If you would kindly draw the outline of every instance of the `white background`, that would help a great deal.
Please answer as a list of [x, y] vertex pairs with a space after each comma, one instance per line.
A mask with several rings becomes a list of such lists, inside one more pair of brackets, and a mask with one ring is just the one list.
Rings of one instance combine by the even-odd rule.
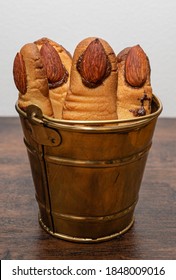
[[[88, 280], [95, 279], [112, 280], [118, 279], [123, 280], [135, 279], [146, 280], [152, 279], [163, 280], [175, 280], [176, 275], [175, 270], [175, 260], [78, 260], [29, 260], [3, 260], [2, 263], [1, 274], [2, 280], [18, 280], [35, 280], [33, 279], [42, 280], [60, 280], [58, 279], [67, 280], [75, 279]], [[28, 273], [31, 267], [33, 271], [38, 269], [42, 270], [47, 269], [53, 269], [58, 270], [58, 273], [54, 275], [49, 275], [40, 273], [40, 275]], [[146, 274], [135, 275], [133, 267], [136, 268], [138, 267], [137, 271], [140, 272], [139, 268], [145, 267], [148, 269], [150, 266], [149, 273], [150, 275]], [[116, 273], [117, 270], [121, 268], [122, 266], [122, 272], [124, 267], [131, 268], [133, 275]], [[67, 268], [72, 269], [73, 275], [67, 275]], [[115, 268], [115, 274], [106, 275], [114, 268]], [[90, 269], [96, 270], [96, 274], [91, 274]], [[154, 268], [154, 274], [151, 276], [151, 268]], [[19, 276], [18, 274], [14, 275], [14, 270], [20, 272]], [[87, 270], [88, 274], [85, 274], [85, 269]], [[64, 273], [58, 274], [61, 270]], [[159, 275], [155, 275], [156, 270]], [[79, 273], [82, 269], [82, 275]], [[108, 266], [110, 268], [107, 270]]]
[[90, 36], [100, 37], [107, 40], [117, 54], [120, 51], [125, 47], [140, 44], [149, 57], [152, 71], [151, 74], [153, 91], [162, 101], [164, 109], [161, 116], [164, 117], [176, 117], [176, 0], [149, 0], [145, 1], [139, 0], [132, 0], [128, 1], [118, 0], [32, 0], [6, 0], [0, 2], [0, 108], [0, 116], [17, 116], [14, 106], [17, 99], [17, 91], [14, 85], [12, 71], [14, 57], [21, 47], [26, 43], [31, 42], [45, 36], [61, 44], [73, 54], [76, 45], [83, 39]]

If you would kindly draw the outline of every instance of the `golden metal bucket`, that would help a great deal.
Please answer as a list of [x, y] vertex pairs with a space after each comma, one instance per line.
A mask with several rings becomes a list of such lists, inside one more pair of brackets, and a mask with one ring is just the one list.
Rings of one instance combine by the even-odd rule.
[[138, 198], [139, 191], [148, 154], [152, 142], [152, 138], [157, 119], [162, 110], [162, 106], [159, 100], [154, 95], [152, 106], [152, 113], [146, 116], [127, 120], [99, 121], [74, 121], [58, 120], [45, 117], [39, 108], [34, 105], [28, 107], [26, 113], [16, 105], [16, 109], [20, 117], [24, 135], [24, 142], [27, 148], [35, 188], [36, 196], [39, 208], [39, 220], [40, 224], [47, 232], [56, 237], [72, 241], [81, 242], [97, 242], [107, 240], [115, 237], [127, 231], [132, 225], [134, 220], [133, 215]]

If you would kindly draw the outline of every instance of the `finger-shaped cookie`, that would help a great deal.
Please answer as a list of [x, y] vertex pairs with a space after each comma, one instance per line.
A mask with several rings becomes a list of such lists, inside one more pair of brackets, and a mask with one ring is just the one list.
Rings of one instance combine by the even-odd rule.
[[118, 77], [117, 100], [117, 114], [119, 119], [126, 119], [141, 116], [147, 115], [151, 113], [152, 89], [150, 82], [150, 67], [149, 60], [147, 56], [143, 50], [139, 45], [132, 47], [126, 48], [120, 52], [117, 56], [118, 70]]
[[48, 116], [53, 116], [53, 112], [49, 98], [49, 93], [48, 82], [46, 76], [45, 68], [44, 68], [40, 53], [35, 43], [28, 43], [23, 46], [20, 51], [15, 57], [13, 67], [13, 71], [14, 81], [16, 86], [19, 91], [18, 102], [19, 107], [24, 110], [30, 105], [33, 104], [39, 106], [43, 113]]
[[102, 39], [91, 37], [85, 39], [79, 43], [75, 50], [72, 64], [70, 80], [70, 88], [66, 97], [63, 112], [63, 119], [74, 120], [104, 120], [117, 119], [117, 98], [116, 94], [117, 88], [117, 66], [116, 55], [108, 43]]

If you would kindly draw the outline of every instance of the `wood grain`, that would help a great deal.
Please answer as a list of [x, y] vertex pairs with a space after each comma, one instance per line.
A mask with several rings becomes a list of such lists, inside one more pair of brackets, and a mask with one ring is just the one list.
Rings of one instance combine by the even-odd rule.
[[51, 236], [41, 229], [38, 223], [38, 207], [35, 199], [33, 182], [32, 181], [30, 168], [25, 147], [23, 143], [23, 138], [20, 123], [18, 118], [10, 118], [0, 117], [0, 188], [1, 192], [0, 199], [0, 258], [3, 259], [71, 259], [160, 259], [176, 259], [176, 119], [168, 119], [160, 118], [157, 123], [152, 145], [146, 167], [141, 187], [139, 199], [135, 212], [135, 222], [133, 227], [124, 235], [113, 240], [97, 244], [81, 244], [73, 243], [57, 239]]

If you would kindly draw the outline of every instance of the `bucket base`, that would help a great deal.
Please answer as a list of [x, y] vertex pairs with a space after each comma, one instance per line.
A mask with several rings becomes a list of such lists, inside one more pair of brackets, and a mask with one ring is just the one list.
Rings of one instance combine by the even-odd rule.
[[39, 218], [39, 223], [44, 230], [51, 235], [57, 238], [59, 238], [68, 241], [80, 243], [96, 243], [110, 240], [115, 238], [127, 232], [132, 226], [134, 222], [134, 216], [128, 226], [119, 232], [113, 234], [108, 236], [105, 236], [94, 239], [88, 238], [84, 238], [74, 237], [58, 233], [53, 232], [45, 225], [40, 217]]

